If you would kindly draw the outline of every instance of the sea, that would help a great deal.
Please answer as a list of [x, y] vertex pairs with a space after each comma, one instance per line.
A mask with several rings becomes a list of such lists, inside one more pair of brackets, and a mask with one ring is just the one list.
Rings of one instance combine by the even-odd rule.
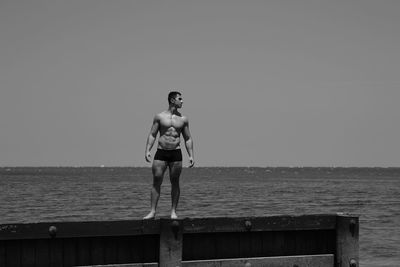
[[[181, 177], [181, 195], [178, 210], [179, 217], [219, 217], [321, 214], [349, 213], [360, 217], [360, 267], [400, 267], [400, 168], [364, 168], [264, 167], [196, 167], [183, 169]], [[148, 213], [152, 180], [151, 167], [1, 167], [0, 172], [0, 224], [44, 222], [116, 220], [140, 219]], [[170, 210], [170, 184], [167, 172], [162, 186], [157, 217], [168, 217]]]

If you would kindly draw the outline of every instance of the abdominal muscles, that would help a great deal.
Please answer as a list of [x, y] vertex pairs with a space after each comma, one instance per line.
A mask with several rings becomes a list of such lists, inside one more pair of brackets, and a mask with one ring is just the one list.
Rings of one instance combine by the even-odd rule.
[[171, 128], [166, 131], [165, 133], [160, 136], [159, 141], [159, 148], [166, 149], [175, 149], [179, 148], [180, 142], [179, 133], [176, 132], [174, 128], [171, 127]]

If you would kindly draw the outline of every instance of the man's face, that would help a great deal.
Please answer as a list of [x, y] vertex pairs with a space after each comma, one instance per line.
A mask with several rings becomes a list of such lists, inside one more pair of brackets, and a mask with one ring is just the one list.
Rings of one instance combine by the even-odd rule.
[[174, 99], [173, 102], [174, 100], [175, 105], [179, 108], [181, 108], [183, 104], [183, 99], [181, 95], [177, 95]]

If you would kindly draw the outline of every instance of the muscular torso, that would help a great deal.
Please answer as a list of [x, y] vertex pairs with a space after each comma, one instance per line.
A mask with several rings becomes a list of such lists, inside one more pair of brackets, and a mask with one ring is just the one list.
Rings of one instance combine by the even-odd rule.
[[158, 140], [158, 148], [163, 149], [180, 149], [180, 136], [183, 129], [185, 125], [185, 117], [179, 113], [173, 114], [167, 112], [163, 112], [158, 114], [159, 122], [159, 130], [160, 136]]

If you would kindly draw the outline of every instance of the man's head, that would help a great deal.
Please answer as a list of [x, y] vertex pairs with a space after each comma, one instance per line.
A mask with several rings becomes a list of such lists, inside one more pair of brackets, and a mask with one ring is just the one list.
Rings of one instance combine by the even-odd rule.
[[168, 99], [169, 105], [176, 105], [178, 107], [182, 107], [183, 101], [181, 95], [181, 93], [176, 91], [171, 91], [168, 95]]

